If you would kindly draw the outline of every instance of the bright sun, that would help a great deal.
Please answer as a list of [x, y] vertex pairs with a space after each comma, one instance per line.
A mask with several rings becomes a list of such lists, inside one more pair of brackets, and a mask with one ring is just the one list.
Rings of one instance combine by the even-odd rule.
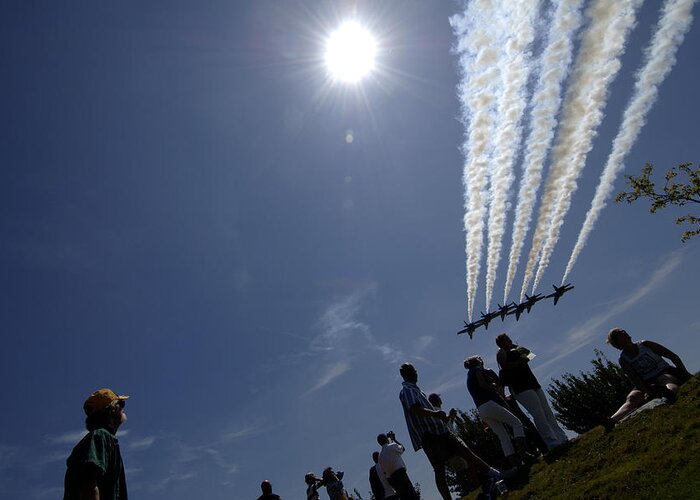
[[374, 68], [376, 49], [376, 42], [367, 30], [355, 22], [347, 22], [338, 28], [328, 39], [325, 57], [326, 64], [331, 74], [334, 79], [350, 83], [358, 82]]

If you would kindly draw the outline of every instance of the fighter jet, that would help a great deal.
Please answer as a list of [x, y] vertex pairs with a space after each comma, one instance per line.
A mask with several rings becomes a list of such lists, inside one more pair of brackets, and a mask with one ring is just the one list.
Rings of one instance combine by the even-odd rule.
[[499, 303], [498, 306], [497, 315], [500, 316], [502, 321], [504, 321], [506, 316], [512, 309], [512, 305], [514, 304], [507, 304], [503, 306], [502, 307]]
[[457, 332], [458, 336], [463, 333], [468, 333], [470, 339], [473, 339], [473, 334], [476, 329], [481, 326], [487, 326], [487, 322], [485, 323], [483, 318], [474, 322], [468, 323], [464, 321], [465, 328]]
[[527, 309], [529, 313], [529, 308], [526, 301], [520, 304], [517, 304], [514, 302], [511, 303], [513, 307], [507, 314], [508, 315], [512, 315], [514, 314], [516, 318], [516, 321], [518, 321], [521, 314]]
[[538, 293], [539, 294], [537, 294], [533, 296], [528, 296], [526, 293], [525, 296], [526, 300], [522, 303], [526, 305], [526, 309], [529, 314], [530, 311], [532, 306], [539, 301], [548, 298]]
[[489, 312], [485, 314], [482, 312], [480, 312], [484, 327], [488, 329], [489, 322], [499, 316], [498, 310], [494, 312]]
[[565, 293], [575, 287], [570, 284], [567, 284], [559, 287], [555, 286], [557, 285], [552, 285], [555, 291], [551, 294], [546, 296], [546, 298], [554, 298], [554, 305], [556, 305], [560, 297]]

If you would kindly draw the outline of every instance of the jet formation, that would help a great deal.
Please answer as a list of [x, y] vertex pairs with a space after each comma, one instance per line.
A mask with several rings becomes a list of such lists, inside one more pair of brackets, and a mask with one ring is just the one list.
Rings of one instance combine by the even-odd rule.
[[502, 322], [505, 320], [506, 316], [515, 315], [516, 322], [524, 312], [530, 313], [532, 306], [543, 299], [554, 298], [554, 306], [564, 294], [575, 287], [570, 284], [566, 284], [558, 287], [553, 284], [554, 292], [548, 295], [543, 295], [539, 293], [532, 296], [525, 295], [525, 300], [519, 304], [513, 302], [502, 306], [498, 303], [498, 308], [494, 311], [485, 313], [480, 312], [481, 318], [470, 323], [464, 321], [464, 328], [456, 333], [459, 334], [467, 333], [471, 339], [475, 330], [482, 326], [488, 330], [489, 323], [496, 318], [500, 317]]

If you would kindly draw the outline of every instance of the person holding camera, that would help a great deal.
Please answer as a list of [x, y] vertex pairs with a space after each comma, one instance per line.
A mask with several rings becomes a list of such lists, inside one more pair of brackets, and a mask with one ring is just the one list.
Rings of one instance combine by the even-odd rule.
[[384, 434], [377, 435], [377, 441], [382, 448], [379, 453], [378, 464], [383, 471], [389, 483], [395, 490], [400, 500], [418, 500], [419, 497], [407, 473], [405, 464], [401, 456], [405, 450], [404, 446], [396, 440], [396, 436], [392, 430]]

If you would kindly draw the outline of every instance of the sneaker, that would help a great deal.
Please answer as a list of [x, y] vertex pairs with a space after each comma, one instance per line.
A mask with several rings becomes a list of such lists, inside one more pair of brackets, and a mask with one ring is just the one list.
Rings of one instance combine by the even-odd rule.
[[669, 389], [665, 387], [664, 387], [662, 391], [663, 396], [662, 399], [667, 405], [671, 405], [675, 403], [677, 399], [677, 397], [676, 393]]

